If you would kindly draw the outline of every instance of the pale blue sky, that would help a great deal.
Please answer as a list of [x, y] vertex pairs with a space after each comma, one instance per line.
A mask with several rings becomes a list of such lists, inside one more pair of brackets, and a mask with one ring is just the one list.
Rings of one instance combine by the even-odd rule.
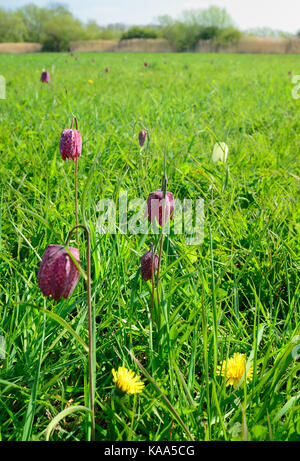
[[[258, 27], [269, 27], [274, 29], [278, 29], [290, 32], [297, 32], [300, 28], [300, 0], [64, 0], [60, 2], [55, 0], [51, 3], [62, 3], [68, 5], [71, 11], [79, 18], [85, 22], [89, 19], [94, 19], [100, 24], [105, 25], [111, 23], [119, 22], [127, 24], [147, 24], [155, 22], [155, 18], [160, 15], [167, 14], [177, 18], [183, 10], [195, 8], [206, 8], [212, 5], [225, 7], [232, 17], [237, 25], [243, 30]], [[40, 6], [47, 6], [52, 2], [48, 0], [0, 0], [0, 7], [13, 8], [22, 6], [29, 3], [34, 3]]]

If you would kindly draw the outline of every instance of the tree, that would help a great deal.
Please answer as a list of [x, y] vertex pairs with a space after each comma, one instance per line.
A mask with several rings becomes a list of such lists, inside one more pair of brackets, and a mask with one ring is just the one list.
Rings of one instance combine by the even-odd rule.
[[44, 28], [45, 24], [48, 19], [48, 10], [45, 8], [41, 8], [33, 4], [30, 4], [23, 7], [19, 10], [23, 22], [26, 29], [26, 41], [32, 42], [36, 42], [41, 43], [45, 35]]
[[207, 9], [200, 9], [184, 11], [180, 20], [174, 20], [168, 16], [162, 16], [158, 18], [160, 24], [162, 28], [163, 35], [171, 44], [176, 50], [180, 51], [193, 50], [200, 39], [209, 40], [213, 40], [215, 44], [226, 44], [238, 40], [241, 34], [234, 26], [233, 20], [224, 8], [211, 7]]
[[22, 17], [18, 11], [14, 12], [3, 10], [5, 9], [0, 9], [0, 42], [23, 42], [26, 38], [26, 28], [22, 20]]
[[224, 29], [230, 27], [234, 27], [234, 23], [231, 17], [225, 8], [221, 8], [214, 6], [212, 6], [207, 9], [199, 9], [187, 10], [182, 13], [183, 22], [188, 25], [193, 25], [197, 24], [205, 28], [208, 27], [214, 27], [220, 29]]
[[85, 29], [87, 36], [89, 40], [96, 40], [100, 38], [101, 34], [101, 27], [97, 24], [95, 20], [89, 20], [85, 27]]
[[159, 35], [157, 31], [148, 27], [143, 27], [133, 26], [135, 27], [131, 27], [128, 31], [123, 33], [120, 40], [139, 38], [149, 39], [153, 39], [158, 38]]
[[245, 32], [247, 35], [251, 35], [259, 37], [265, 37], [282, 38], [290, 37], [292, 34], [279, 30], [272, 29], [270, 28], [265, 27], [261, 28], [258, 28], [250, 29]]
[[162, 36], [168, 40], [172, 47], [178, 51], [183, 51], [192, 50], [195, 46], [199, 39], [200, 27], [196, 24], [187, 24], [182, 21], [174, 20], [170, 16], [165, 15], [158, 18], [158, 20], [162, 29]]
[[239, 42], [239, 41], [241, 37], [241, 32], [233, 27], [228, 27], [224, 29], [221, 29], [219, 33], [216, 37], [215, 40], [215, 44], [218, 45], [226, 45]]
[[86, 32], [81, 22], [73, 17], [73, 15], [64, 7], [59, 5], [48, 10], [48, 18], [44, 25], [44, 36], [42, 40], [43, 49], [47, 51], [68, 51], [70, 48], [70, 41], [81, 40], [88, 38]]

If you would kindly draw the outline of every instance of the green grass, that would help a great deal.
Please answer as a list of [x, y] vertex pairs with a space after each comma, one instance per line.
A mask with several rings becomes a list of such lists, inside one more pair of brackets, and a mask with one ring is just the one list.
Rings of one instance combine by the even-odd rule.
[[[66, 54], [0, 55], [1, 73], [6, 77], [6, 100], [0, 100], [1, 116], [0, 143], [0, 334], [6, 339], [6, 359], [0, 361], [0, 440], [86, 440], [88, 434], [88, 380], [87, 355], [84, 344], [88, 344], [86, 285], [82, 276], [72, 296], [56, 303], [51, 299], [44, 300], [37, 284], [37, 275], [41, 257], [48, 244], [64, 242], [74, 222], [74, 162], [63, 162], [58, 150], [61, 130], [71, 124], [72, 112], [77, 116], [83, 139], [83, 154], [79, 161], [79, 221], [89, 226], [92, 239], [92, 300], [96, 314], [96, 436], [97, 440], [283, 440], [300, 440], [299, 360], [295, 354], [299, 332], [299, 237], [297, 225], [297, 190], [299, 184], [300, 118], [300, 101], [292, 98], [291, 73], [300, 74], [299, 56], [210, 55], [190, 54], [80, 54], [78, 61]], [[160, 324], [150, 321], [151, 285], [140, 278], [139, 258], [159, 236], [126, 234], [102, 235], [97, 232], [98, 202], [102, 197], [117, 200], [120, 191], [127, 191], [129, 200], [147, 195], [161, 186], [164, 151], [167, 156], [168, 189], [178, 198], [203, 198], [205, 202], [205, 233], [203, 243], [196, 247], [187, 246], [184, 235], [170, 234], [164, 241], [161, 275]], [[241, 352], [251, 359], [254, 368], [252, 380], [232, 390], [216, 372], [216, 366], [235, 352]], [[119, 400], [112, 397], [112, 369], [122, 365], [139, 373], [147, 386], [134, 403], [134, 396]], [[213, 145], [218, 139], [229, 145], [227, 169], [210, 161]], [[148, 129], [150, 140], [141, 158], [137, 138], [140, 128]], [[43, 84], [38, 79], [43, 68], [51, 72], [51, 85]], [[80, 236], [81, 267], [86, 268], [84, 238]], [[152, 378], [144, 376], [127, 350], [131, 352]]]

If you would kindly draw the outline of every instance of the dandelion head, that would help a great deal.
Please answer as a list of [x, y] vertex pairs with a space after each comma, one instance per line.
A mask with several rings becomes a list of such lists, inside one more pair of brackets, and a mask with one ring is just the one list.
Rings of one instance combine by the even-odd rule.
[[[232, 385], [235, 389], [245, 373], [246, 365], [246, 358], [245, 354], [239, 353], [234, 353], [232, 357], [227, 360], [229, 361], [222, 361], [221, 365], [218, 366], [217, 369], [218, 374], [226, 378], [226, 386]], [[253, 373], [253, 366], [248, 371], [246, 377], [247, 382], [252, 379]]]
[[113, 380], [116, 385], [116, 387], [124, 393], [133, 394], [141, 393], [144, 387], [144, 383], [141, 381], [139, 376], [135, 376], [134, 372], [124, 367], [119, 367], [117, 371], [112, 368]]

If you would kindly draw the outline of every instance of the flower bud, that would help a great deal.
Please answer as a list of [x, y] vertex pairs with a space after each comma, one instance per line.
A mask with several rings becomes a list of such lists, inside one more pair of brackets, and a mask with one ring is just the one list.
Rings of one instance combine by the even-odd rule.
[[147, 200], [147, 208], [145, 216], [149, 215], [148, 216], [149, 223], [156, 219], [161, 227], [165, 224], [170, 217], [171, 221], [173, 219], [174, 205], [174, 195], [170, 192], [166, 192], [165, 200], [163, 198], [163, 194], [162, 190], [158, 189], [153, 193], [150, 193]]
[[140, 129], [139, 136], [139, 145], [142, 147], [144, 145], [147, 135], [147, 131], [143, 129], [141, 131]]
[[77, 130], [69, 128], [71, 129], [64, 129], [61, 134], [60, 143], [60, 152], [63, 160], [70, 159], [74, 161], [81, 156], [82, 148], [82, 142], [81, 133]]
[[49, 72], [45, 71], [43, 71], [41, 75], [41, 79], [40, 77], [41, 82], [46, 83], [48, 83], [50, 79], [50, 75]]
[[147, 67], [149, 66], [148, 62], [144, 62], [144, 66]]
[[[63, 297], [68, 298], [74, 290], [79, 278], [79, 271], [66, 250], [63, 246], [51, 244], [47, 248], [43, 256], [38, 275], [38, 284], [44, 296], [48, 297], [51, 295], [56, 301]], [[77, 262], [80, 263], [79, 252], [78, 248], [68, 247], [69, 251]]]
[[106, 73], [110, 72], [110, 68], [106, 67], [105, 70]]
[[156, 255], [152, 256], [152, 251], [148, 251], [140, 258], [141, 266], [141, 275], [143, 279], [143, 280], [147, 281], [152, 279], [152, 264], [153, 266], [153, 273], [154, 275], [156, 271], [158, 266], [158, 256]]
[[214, 145], [212, 157], [212, 161], [216, 163], [216, 162], [221, 161], [225, 163], [227, 161], [228, 151], [228, 146], [223, 142], [219, 142]]

